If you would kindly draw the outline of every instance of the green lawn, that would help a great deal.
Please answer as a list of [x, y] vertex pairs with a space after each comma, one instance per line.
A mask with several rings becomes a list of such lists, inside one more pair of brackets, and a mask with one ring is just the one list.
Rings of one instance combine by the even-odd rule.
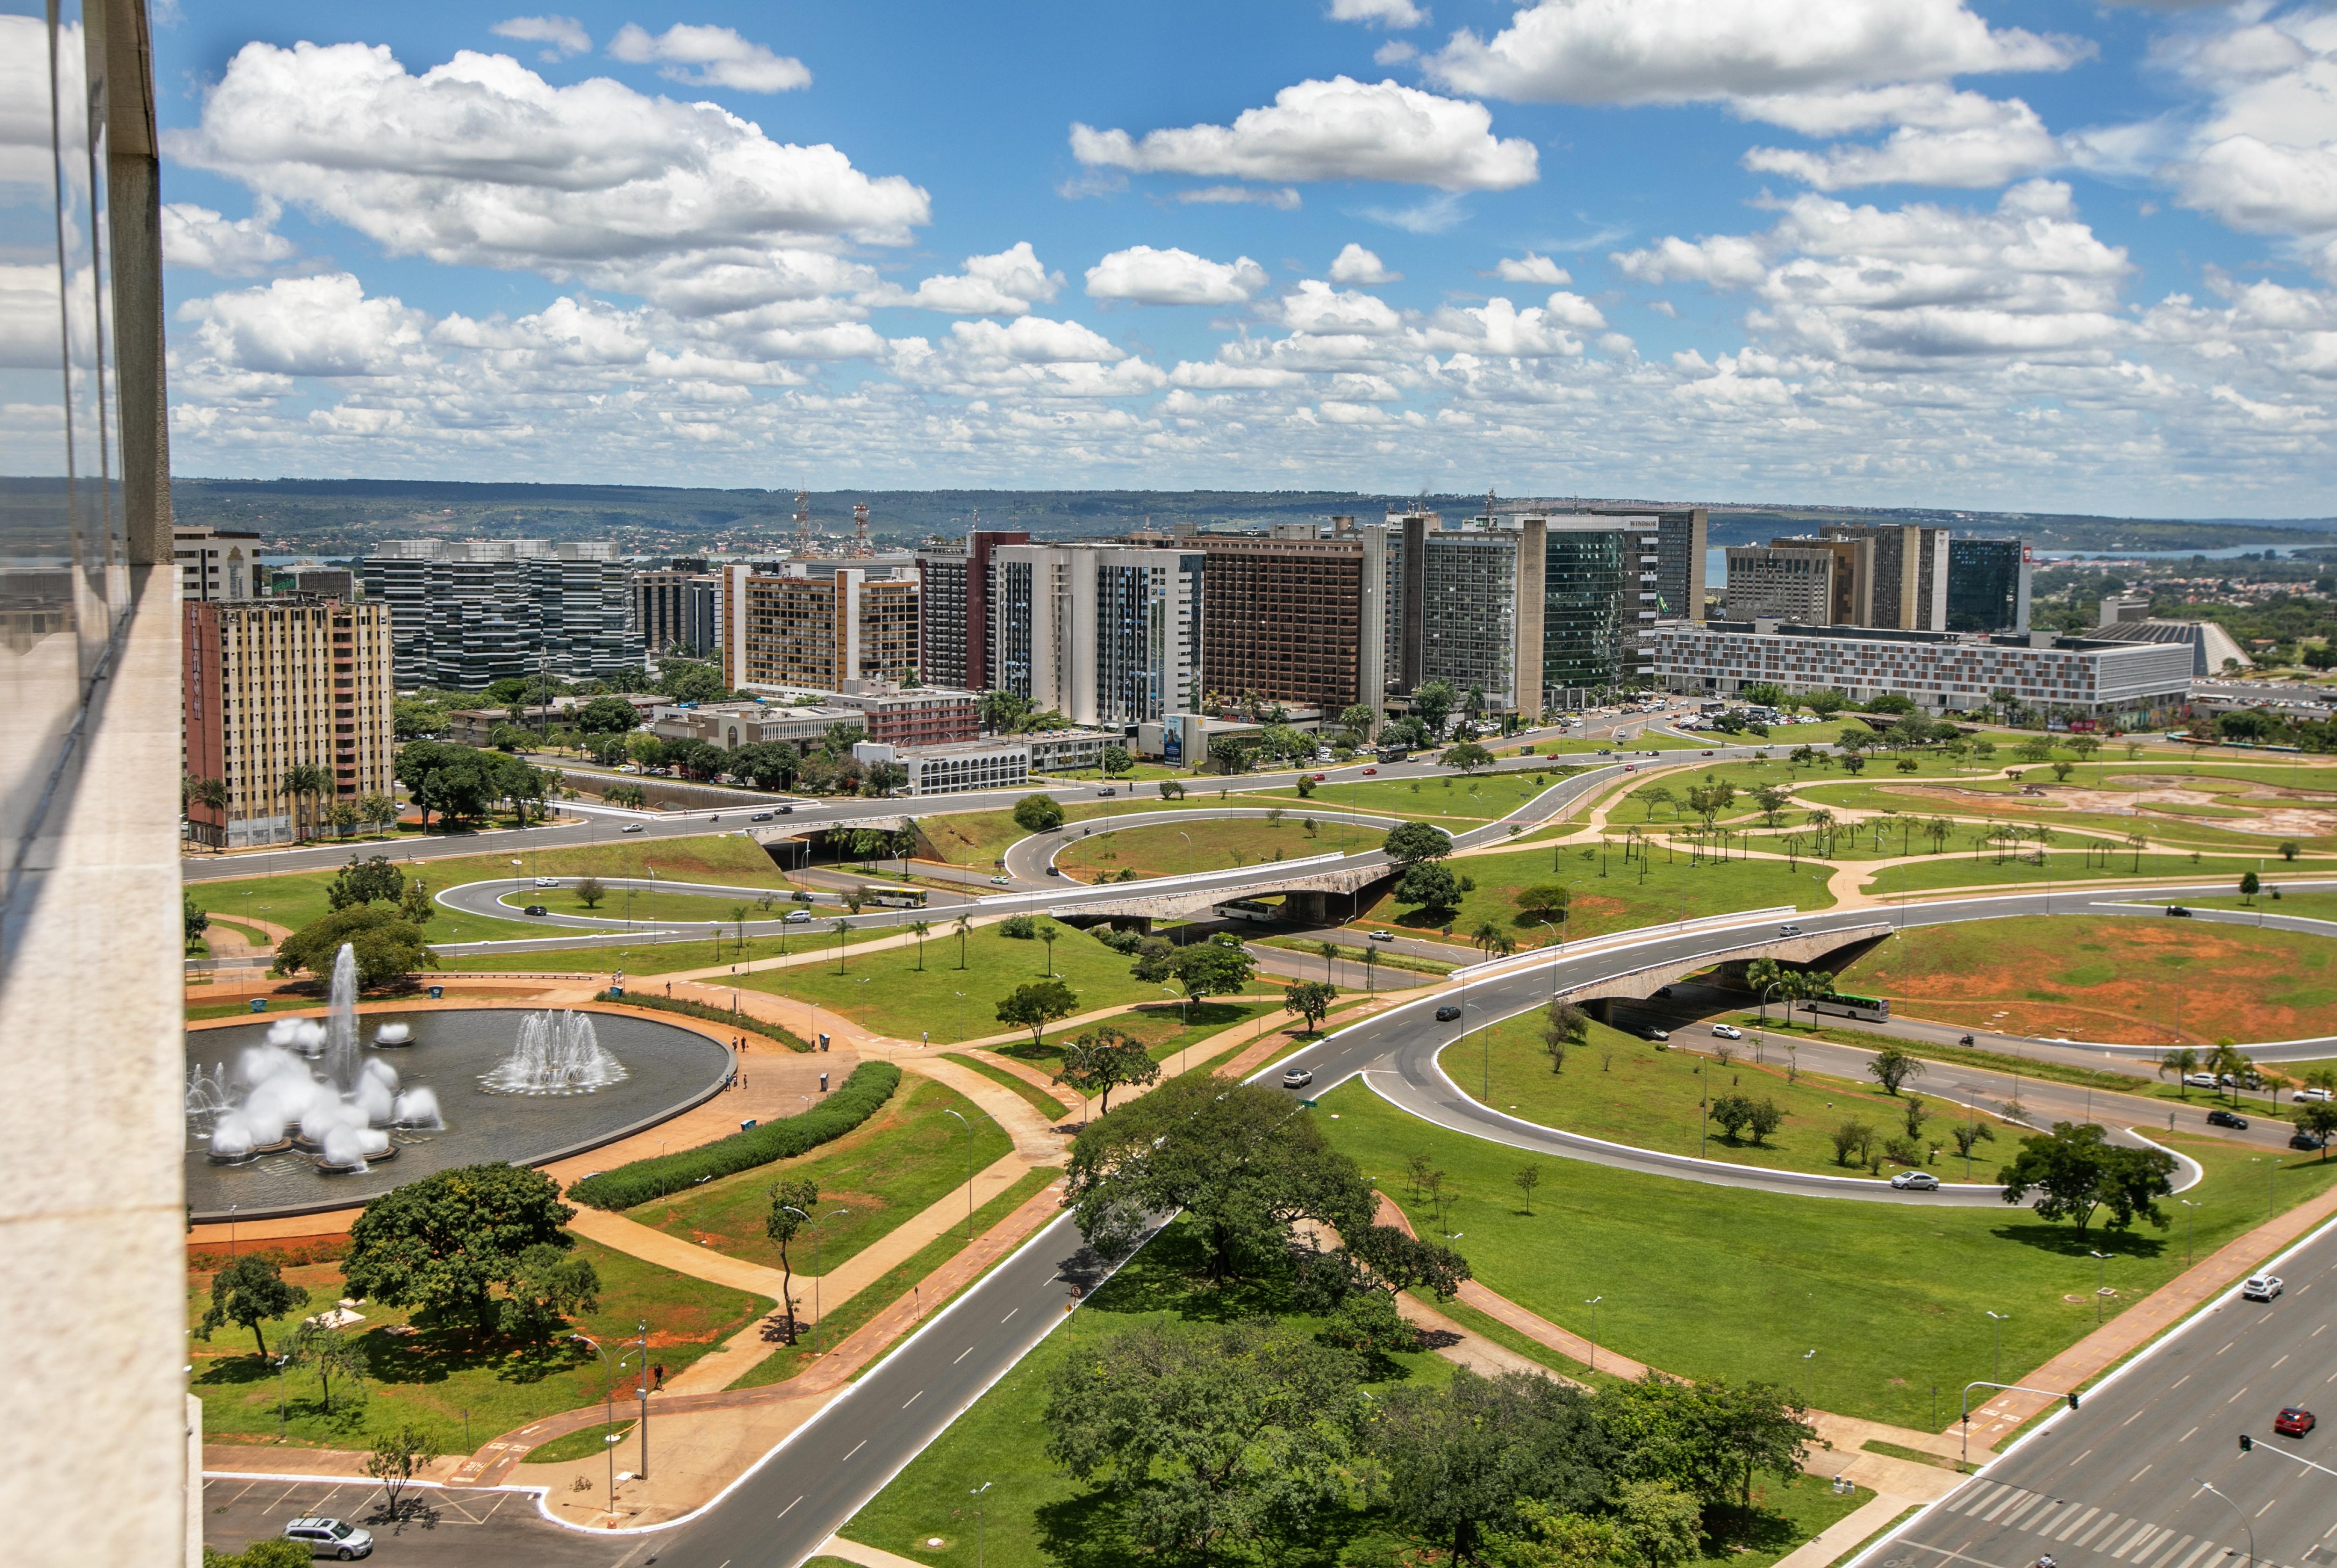
[[1283, 804], [1297, 817], [1308, 803], [1429, 819], [1447, 818], [1473, 825], [1503, 817], [1578, 770], [1570, 768], [1553, 768], [1542, 770], [1511, 770], [1464, 777], [1454, 771], [1418, 779], [1335, 780], [1317, 785], [1309, 799], [1301, 800], [1294, 789], [1276, 789], [1252, 798], [1271, 804]]
[[[840, 1305], [830, 1299], [819, 1303], [828, 1316], [816, 1337], [805, 1336], [795, 1348], [776, 1344], [771, 1353], [735, 1381], [733, 1387], [754, 1387], [787, 1380], [808, 1364], [817, 1348], [831, 1347], [871, 1319], [956, 1256], [968, 1243], [967, 1228], [954, 1227]], [[1028, 1171], [1004, 1191], [976, 1210], [970, 1230], [979, 1238], [1059, 1178], [1061, 1172], [1051, 1168]], [[945, 1304], [938, 1292], [934, 1298], [920, 1298], [922, 1318]]]
[[[1048, 946], [1041, 940], [1008, 938], [994, 925], [975, 929], [963, 941], [963, 968], [960, 968], [960, 939], [939, 926], [926, 944], [921, 970], [914, 944], [849, 959], [841, 973], [834, 963], [741, 975], [738, 984], [841, 1014], [861, 1026], [898, 1038], [915, 1038], [926, 1031], [934, 1043], [951, 1043], [999, 1034], [1003, 1027], [994, 1015], [999, 1000], [1022, 985], [1041, 981], [1050, 966]], [[1051, 969], [1078, 995], [1078, 1012], [1159, 997], [1160, 988], [1131, 978], [1129, 959], [1071, 926], [1044, 921], [1061, 934], [1053, 946]]]
[[[1555, 1073], [1541, 1042], [1542, 1014], [1538, 1010], [1478, 1031], [1441, 1053], [1443, 1069], [1463, 1091], [1499, 1110], [1546, 1126], [1659, 1152], [1765, 1168], [1848, 1176], [1865, 1174], [1861, 1166], [1837, 1164], [1829, 1133], [1853, 1119], [1873, 1129], [1875, 1154], [1888, 1139], [1904, 1134], [1906, 1099], [1889, 1096], [1878, 1087], [1796, 1071], [1776, 1038], [1720, 1041], [1695, 1027], [1692, 1054], [1593, 1023], [1586, 1045], [1568, 1051], [1562, 1071]], [[1785, 1125], [1760, 1143], [1729, 1141], [1705, 1116], [1706, 1094], [1772, 1101], [1785, 1115]], [[1964, 1120], [1958, 1106], [1933, 1106], [1918, 1140], [1944, 1176], [1961, 1179], [1948, 1123]], [[1725, 1049], [1733, 1056], [1726, 1065], [1708, 1054]], [[1920, 1082], [1909, 1093], [1921, 1099]]]
[[1448, 924], [1464, 943], [1481, 922], [1491, 919], [1520, 947], [1545, 944], [1550, 935], [1521, 915], [1516, 895], [1530, 887], [1561, 882], [1572, 891], [1571, 913], [1563, 934], [1568, 940], [1668, 921], [1764, 907], [1827, 908], [1833, 901], [1824, 884], [1832, 867], [1805, 860], [1796, 868], [1775, 860], [1706, 860], [1694, 865], [1687, 850], [1657, 846], [1645, 860], [1625, 860], [1619, 839], [1612, 849], [1595, 845], [1559, 845], [1496, 855], [1458, 857], [1446, 863], [1455, 876], [1474, 878], [1475, 890], [1464, 892], [1459, 908], [1447, 912], [1403, 906], [1389, 891], [1364, 913], [1364, 921], [1415, 932], [1439, 929]]
[[[966, 1181], [969, 1138], [960, 1115], [972, 1126], [972, 1167], [977, 1172], [1012, 1151], [1012, 1139], [969, 1101], [938, 1083], [912, 1077], [886, 1105], [855, 1132], [805, 1156], [740, 1172], [627, 1210], [630, 1219], [728, 1255], [775, 1268], [781, 1266], [778, 1250], [765, 1232], [772, 1186], [784, 1180], [809, 1178], [818, 1185], [820, 1221], [816, 1269], [831, 1270]], [[813, 1237], [807, 1230], [789, 1246], [794, 1266], [807, 1274], [816, 1269]]]
[[[640, 931], [631, 941], [560, 949], [511, 948], [478, 954], [440, 956], [441, 969], [451, 971], [540, 971], [558, 973], [601, 973], [621, 969], [631, 978], [820, 951], [833, 956], [838, 938], [826, 924], [841, 912], [830, 909], [820, 919], [774, 936], [750, 936], [742, 948], [730, 935], [693, 934], [686, 937]], [[847, 946], [854, 948], [900, 935], [891, 926], [857, 926], [849, 928]], [[527, 935], [541, 937], [543, 929], [531, 925]], [[433, 936], [443, 939], [446, 933], [434, 929]], [[801, 967], [781, 973], [803, 973]], [[761, 976], [770, 989], [768, 974]]]
[[[1178, 1003], [1163, 999], [1097, 1024], [1049, 1029], [1037, 1047], [1025, 1041], [991, 1048], [1002, 1054], [1053, 1073], [1062, 1062], [1061, 1044], [1097, 1029], [1114, 1028], [1144, 1044], [1155, 1062], [1164, 1062], [1191, 1045], [1262, 1016], [1282, 1017], [1282, 988], [1273, 987], [1272, 995], [1252, 999], [1217, 997]], [[1252, 1036], [1245, 1031], [1241, 1036], [1246, 1044]]]
[[[1178, 1224], [1147, 1247], [894, 1479], [841, 1532], [845, 1538], [894, 1552], [914, 1562], [972, 1568], [978, 1550], [970, 1490], [983, 1484], [980, 1553], [1005, 1568], [1129, 1568], [1139, 1561], [1085, 1489], [1057, 1469], [1044, 1455], [1046, 1379], [1063, 1360], [1137, 1324], [1152, 1321], [1212, 1322], [1268, 1313], [1305, 1328], [1315, 1320], [1290, 1313], [1276, 1287], [1240, 1283], [1212, 1290], [1192, 1278], [1197, 1253]], [[1873, 1497], [1868, 1491], [1837, 1497], [1824, 1480], [1803, 1475], [1785, 1483], [1767, 1475], [1755, 1482], [1756, 1515], [1745, 1537], [1682, 1568], [1763, 1568]], [[1329, 1515], [1315, 1536], [1286, 1561], [1310, 1567], [1398, 1568], [1423, 1561], [1419, 1544], [1393, 1529], [1376, 1510], [1355, 1507]], [[1383, 1357], [1373, 1390], [1408, 1381], [1435, 1387], [1451, 1379], [1452, 1365], [1432, 1352]]]
[[2049, 881], [2058, 887], [2083, 882], [2222, 877], [2235, 880], [2243, 872], [2258, 868], [2259, 858], [2238, 858], [2174, 853], [2145, 852], [2138, 857], [2124, 851], [2089, 864], [2074, 839], [2063, 838], [2049, 849], [2045, 867], [2018, 858], [1999, 861], [1993, 849], [1985, 849], [1976, 858], [1968, 846], [1916, 862], [1881, 868], [1864, 886], [1867, 892], [1882, 895], [1953, 887], [1980, 887], [2043, 892]]
[[[2004, 1313], [2004, 1373], [2015, 1379], [2094, 1328], [2092, 1246], [2110, 1253], [2107, 1277], [2122, 1308], [2184, 1268], [2189, 1223], [2201, 1257], [2266, 1218], [2266, 1168], [2227, 1146], [2179, 1135], [2168, 1141], [2202, 1163], [2209, 1173], [2168, 1231], [2086, 1235], [2013, 1210], [1909, 1208], [1732, 1190], [1557, 1159], [1540, 1160], [1543, 1180], [1526, 1215], [1510, 1178], [1528, 1159], [1517, 1150], [1433, 1128], [1388, 1106], [1353, 1082], [1323, 1097], [1327, 1132], [1433, 1234], [1426, 1206], [1409, 1201], [1404, 1166], [1413, 1152], [1427, 1153], [1460, 1196], [1450, 1215], [1454, 1241], [1485, 1286], [1580, 1334], [1592, 1331], [1587, 1299], [1598, 1295], [1600, 1344], [1689, 1377], [1767, 1378], [1804, 1388], [1816, 1407], [1919, 1428], [1931, 1423], [1933, 1386], [1947, 1398], [1968, 1379], [1990, 1377], [1990, 1310]], [[2283, 1208], [2323, 1191], [2337, 1166], [2300, 1161], [2279, 1167], [2273, 1201]]]
[[1385, 838], [1384, 830], [1351, 822], [1318, 822], [1311, 832], [1305, 825], [1311, 820], [1304, 806], [1291, 805], [1284, 820], [1218, 819], [1188, 831], [1163, 825], [1096, 833], [1080, 838], [1066, 834], [1067, 844], [1055, 859], [1067, 877], [1091, 883], [1117, 879], [1132, 871], [1131, 880], [1256, 865], [1281, 859], [1299, 859], [1335, 852], [1377, 849]]
[[1043, 1117], [1051, 1122], [1060, 1121], [1071, 1113], [1071, 1108], [1052, 1095], [1015, 1073], [971, 1055], [958, 1053], [944, 1053], [944, 1059], [955, 1063], [1006, 1088], [1026, 1102]]
[[[659, 877], [682, 880], [714, 880], [786, 890], [787, 880], [760, 847], [738, 835], [713, 834], [688, 838], [494, 853], [400, 865], [409, 879], [419, 877], [432, 892], [473, 881], [543, 876], [646, 877], [653, 866]], [[199, 906], [228, 919], [262, 919], [296, 929], [330, 911], [325, 891], [337, 871], [312, 871], [187, 882], [186, 887]], [[440, 906], [425, 933], [434, 940], [484, 940], [540, 934], [541, 929], [518, 917], [507, 922], [459, 915]], [[572, 889], [534, 889], [523, 885], [514, 889], [527, 902], [554, 903], [548, 894], [572, 897]], [[614, 921], [623, 917], [621, 894], [598, 912]], [[376, 850], [358, 845], [351, 854], [367, 859]], [[646, 917], [640, 896], [636, 896], [636, 914]], [[448, 935], [456, 926], [464, 929], [460, 938]]]
[[[2282, 891], [2277, 898], [2272, 895], [2276, 883], [2272, 873], [2264, 874], [2264, 892], [2251, 899], [2235, 894], [2184, 898], [2186, 906], [2228, 909], [2337, 921], [2337, 891], [2311, 892]], [[2308, 868], [2298, 868], [2290, 873], [2303, 879], [2321, 879], [2325, 875], [2337, 875], [2337, 867], [2329, 874], [2316, 874]]]
[[[287, 1378], [288, 1442], [294, 1446], [362, 1449], [374, 1436], [411, 1419], [426, 1427], [444, 1452], [463, 1452], [464, 1410], [474, 1445], [544, 1416], [599, 1402], [607, 1384], [601, 1363], [589, 1348], [557, 1338], [528, 1346], [461, 1328], [421, 1325], [413, 1337], [393, 1338], [385, 1329], [411, 1320], [408, 1311], [367, 1301], [360, 1308], [367, 1320], [349, 1328], [371, 1365], [364, 1404], [348, 1410], [336, 1381], [336, 1415], [327, 1416], [313, 1376], [295, 1370]], [[776, 1305], [770, 1300], [662, 1269], [580, 1238], [577, 1251], [592, 1261], [602, 1282], [598, 1308], [573, 1320], [576, 1329], [612, 1344], [647, 1319], [655, 1333], [654, 1358], [675, 1376], [724, 1338]], [[210, 1342], [190, 1338], [191, 1389], [203, 1400], [206, 1439], [214, 1442], [272, 1440], [278, 1429], [278, 1380], [271, 1367], [253, 1354], [253, 1336], [241, 1328], [222, 1328]], [[286, 1278], [310, 1289], [310, 1305], [265, 1327], [271, 1352], [303, 1316], [328, 1308], [344, 1293], [337, 1263], [288, 1268]], [[210, 1274], [189, 1271], [188, 1321], [198, 1323], [210, 1299]]]
[[[766, 907], [756, 897], [732, 897], [625, 889], [604, 890], [597, 908], [588, 908], [572, 885], [555, 888], [523, 887], [497, 895], [497, 902], [512, 910], [514, 918], [524, 920], [523, 908], [539, 903], [552, 914], [606, 921], [611, 928], [621, 927], [628, 917], [638, 923], [730, 923], [733, 910], [744, 905], [748, 921], [775, 919], [795, 906], [787, 892], [770, 889], [771, 903]], [[832, 905], [825, 906], [837, 913], [844, 912]]]
[[[1007, 848], [1030, 834], [1013, 821], [1011, 809], [933, 814], [918, 818], [919, 833], [939, 858], [947, 864], [986, 867], [1002, 858]], [[1154, 799], [1132, 799], [1122, 798], [1061, 803], [1067, 822], [1081, 822], [1102, 817], [1178, 808], [1184, 802]], [[1214, 789], [1204, 792], [1196, 782], [1188, 803], [1217, 799]]]

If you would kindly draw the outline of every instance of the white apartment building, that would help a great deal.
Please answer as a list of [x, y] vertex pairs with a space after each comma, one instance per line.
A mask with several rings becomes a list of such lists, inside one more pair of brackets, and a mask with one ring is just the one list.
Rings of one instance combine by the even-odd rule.
[[2183, 703], [2192, 675], [2192, 650], [2186, 645], [2115, 642], [2041, 633], [1990, 637], [1944, 632], [1799, 625], [1764, 622], [1658, 622], [1650, 637], [1657, 682], [1671, 691], [1731, 695], [1754, 683], [1773, 683], [1793, 693], [1836, 688], [1863, 701], [1889, 692], [1903, 695], [1929, 711], [1978, 710], [2003, 691], [2023, 705], [2068, 716], [2142, 718]]
[[992, 593], [986, 664], [993, 686], [1020, 694], [1078, 724], [1123, 728], [1198, 707], [1201, 673], [1202, 593], [1206, 557], [1198, 551], [1099, 544], [1037, 544], [998, 545], [990, 554]]
[[914, 797], [1022, 787], [1031, 780], [1031, 746], [1020, 739], [999, 738], [924, 747], [898, 747], [882, 741], [856, 743], [853, 755], [865, 768], [878, 763], [895, 763], [908, 775], [904, 792]]
[[172, 529], [173, 556], [180, 573], [181, 599], [198, 602], [233, 602], [259, 596], [265, 587], [259, 551], [261, 536], [256, 532], [222, 530], [208, 526], [179, 526]]

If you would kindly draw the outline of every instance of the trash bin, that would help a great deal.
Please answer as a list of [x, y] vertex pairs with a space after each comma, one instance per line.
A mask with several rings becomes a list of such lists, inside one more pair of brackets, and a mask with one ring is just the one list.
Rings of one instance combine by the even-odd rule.
[[818, 1048], [823, 1054], [830, 1049], [830, 1037], [826, 1032], [818, 1034]]
[[434, 1000], [443, 999], [444, 994], [444, 985], [433, 984], [427, 987], [429, 997]]
[[621, 998], [625, 993], [623, 985], [620, 984], [611, 985], [608, 995], [613, 999]]
[[754, 1130], [758, 1124], [758, 1119], [747, 1119], [741, 1121], [740, 1129], [742, 1132]]
[[254, 1014], [264, 1013], [267, 1008], [267, 998], [253, 998], [249, 1000], [249, 1010]]
[[828, 1075], [826, 1072], [819, 1074], [819, 1093], [823, 1094], [828, 1092]]

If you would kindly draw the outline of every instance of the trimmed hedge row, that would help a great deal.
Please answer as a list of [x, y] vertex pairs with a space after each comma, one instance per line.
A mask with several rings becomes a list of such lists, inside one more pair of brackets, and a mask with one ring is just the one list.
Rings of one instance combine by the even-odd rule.
[[889, 1063], [872, 1062], [859, 1064], [836, 1092], [804, 1113], [766, 1123], [688, 1151], [641, 1160], [584, 1178], [567, 1190], [568, 1199], [601, 1210], [619, 1210], [687, 1189], [704, 1180], [724, 1176], [800, 1154], [853, 1131], [886, 1102], [901, 1081], [901, 1069]]
[[799, 1054], [813, 1052], [815, 1046], [780, 1025], [753, 1016], [689, 999], [667, 997], [628, 991], [621, 994], [604, 989], [595, 999], [613, 1004], [671, 1012], [768, 1037]]

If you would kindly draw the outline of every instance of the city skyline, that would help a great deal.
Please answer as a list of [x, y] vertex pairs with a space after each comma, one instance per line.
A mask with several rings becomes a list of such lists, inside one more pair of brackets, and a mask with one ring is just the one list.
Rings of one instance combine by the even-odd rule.
[[787, 485], [1232, 485], [1792, 496], [1814, 503], [2037, 507], [2171, 516], [2324, 511], [2332, 221], [2323, 201], [2336, 26], [2325, 7], [1920, 4], [1414, 5], [1408, 0], [1335, 0], [1327, 5], [1180, 8], [1175, 16], [1023, 7], [1021, 30], [935, 6], [890, 18], [715, 5], [676, 19], [606, 6], [532, 17], [422, 6], [325, 19], [272, 5], [157, 17], [177, 465], [184, 473]]

